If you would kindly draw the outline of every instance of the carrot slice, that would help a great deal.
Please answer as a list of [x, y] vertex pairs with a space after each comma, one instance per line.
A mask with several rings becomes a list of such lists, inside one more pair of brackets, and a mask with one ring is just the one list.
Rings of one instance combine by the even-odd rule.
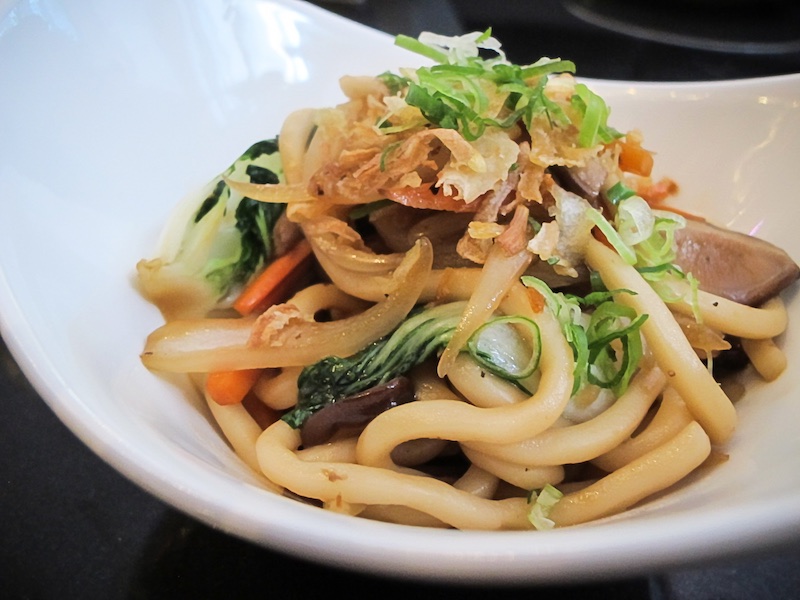
[[662, 203], [670, 197], [676, 195], [679, 191], [679, 187], [676, 182], [666, 177], [654, 182], [642, 182], [636, 186], [637, 193], [651, 205]]
[[526, 288], [529, 303], [533, 311], [538, 314], [543, 312], [546, 305], [545, 297], [537, 290], [533, 288]]
[[650, 176], [654, 162], [652, 154], [637, 143], [626, 141], [618, 142], [621, 148], [619, 158], [619, 166], [622, 171], [646, 177]]
[[245, 397], [261, 375], [263, 369], [257, 368], [250, 369], [213, 372], [208, 374], [206, 381], [206, 390], [209, 396], [216, 402], [221, 405], [228, 405], [240, 403]]
[[435, 190], [430, 186], [423, 185], [418, 187], [409, 187], [385, 189], [383, 193], [388, 199], [403, 205], [414, 208], [456, 212], [477, 212], [479, 202], [468, 203], [448, 195], [442, 190]]
[[302, 239], [287, 253], [277, 258], [266, 267], [263, 272], [250, 283], [233, 303], [233, 307], [241, 316], [246, 316], [261, 308], [265, 308], [279, 301], [295, 278], [302, 274], [307, 260], [311, 257], [312, 250], [310, 244], [306, 239]]

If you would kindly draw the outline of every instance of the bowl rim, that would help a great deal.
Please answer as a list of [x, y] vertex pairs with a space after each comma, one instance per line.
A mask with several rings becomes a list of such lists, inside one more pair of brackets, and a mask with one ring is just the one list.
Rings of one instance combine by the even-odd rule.
[[[773, 516], [756, 522], [741, 507], [729, 506], [712, 515], [688, 515], [657, 517], [647, 523], [618, 520], [542, 533], [549, 544], [536, 545], [525, 532], [490, 532], [432, 531], [411, 527], [359, 520], [354, 528], [352, 517], [323, 512], [281, 497], [272, 507], [277, 517], [297, 518], [292, 525], [237, 512], [220, 500], [230, 483], [201, 493], [182, 480], [176, 481], [158, 468], [134, 445], [96, 419], [96, 415], [83, 404], [38, 337], [23, 307], [19, 305], [0, 261], [0, 333], [24, 374], [51, 410], [89, 449], [126, 477], [166, 503], [214, 527], [280, 551], [337, 566], [397, 576], [439, 580], [488, 582], [555, 581], [604, 578], [650, 571], [692, 561], [710, 561], [786, 544], [800, 535], [800, 504], [795, 497], [766, 498], [759, 511]], [[645, 82], [579, 78], [614, 90], [632, 87], [648, 90], [708, 90], [751, 89], [771, 85], [800, 86], [800, 73], [765, 77], [707, 81], [673, 82]], [[700, 545], [691, 548], [667, 526], [677, 517], [694, 530], [693, 540], [712, 535], [718, 546]], [[660, 553], [643, 564], [637, 564], [642, 545], [634, 539], [643, 535], [660, 547]], [[380, 550], [387, 546], [387, 531], [400, 558], [390, 566]], [[280, 2], [309, 14], [329, 13], [311, 5], [288, 1]], [[586, 561], [589, 568], [577, 570], [564, 559], [577, 556]], [[607, 527], [626, 535], [609, 543]], [[268, 526], [271, 537], [252, 533]], [[577, 539], [586, 545], [577, 553], [572, 546]], [[344, 554], [337, 543], [348, 544], [349, 552]], [[480, 550], [465, 551], [466, 541]], [[446, 571], [442, 572], [442, 553], [446, 553]], [[319, 517], [306, 518], [312, 509]], [[739, 523], [736, 529], [729, 528], [731, 522]], [[540, 565], [531, 570], [534, 559]], [[348, 26], [364, 27], [348, 21]], [[364, 529], [370, 536], [358, 535]]]

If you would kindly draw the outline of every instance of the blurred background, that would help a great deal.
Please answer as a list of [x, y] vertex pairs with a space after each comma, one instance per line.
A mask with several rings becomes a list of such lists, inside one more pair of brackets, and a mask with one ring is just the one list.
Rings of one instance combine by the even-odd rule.
[[[0, 595], [5, 598], [92, 598], [119, 599], [184, 598], [313, 598], [335, 596], [407, 596], [470, 599], [497, 597], [527, 598], [536, 593], [558, 598], [684, 600], [694, 599], [797, 598], [800, 587], [800, 544], [769, 553], [627, 580], [558, 587], [487, 588], [431, 585], [417, 582], [388, 580], [314, 565], [257, 547], [212, 529], [168, 507], [120, 476], [92, 453], [60, 423], [26, 381], [4, 345], [0, 342]], [[658, 81], [713, 80], [800, 72], [800, 9], [794, 0], [503, 0], [360, 0], [319, 2], [320, 6], [384, 31], [415, 36], [424, 29], [453, 35], [492, 27], [513, 61], [527, 64], [545, 56], [573, 59], [583, 77]]]
[[800, 72], [800, 4], [794, 0], [587, 0], [504, 0], [500, 3], [481, 0], [341, 0], [314, 2], [340, 14], [388, 32], [416, 35], [423, 29], [453, 35], [491, 28], [513, 62], [530, 63], [543, 56], [558, 57], [574, 61], [578, 67], [578, 74], [587, 77], [642, 81], [714, 80]]

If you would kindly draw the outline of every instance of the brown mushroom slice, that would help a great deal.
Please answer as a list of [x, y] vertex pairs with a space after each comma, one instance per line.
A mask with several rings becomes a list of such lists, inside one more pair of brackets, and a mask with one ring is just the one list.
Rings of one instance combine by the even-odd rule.
[[700, 221], [689, 219], [685, 228], [676, 231], [677, 257], [675, 263], [698, 279], [700, 289], [746, 305], [757, 306], [776, 295], [800, 277], [800, 268], [785, 251], [766, 241], [749, 235], [725, 229]]
[[340, 431], [357, 432], [361, 430], [379, 414], [393, 407], [412, 401], [414, 397], [413, 385], [407, 377], [400, 376], [389, 381], [327, 405], [310, 415], [300, 429], [302, 443], [304, 448], [325, 443]]

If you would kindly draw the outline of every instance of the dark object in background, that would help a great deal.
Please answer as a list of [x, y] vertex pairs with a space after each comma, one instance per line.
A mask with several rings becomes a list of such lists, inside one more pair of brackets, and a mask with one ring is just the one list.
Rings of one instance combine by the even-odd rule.
[[570, 59], [577, 64], [579, 75], [585, 77], [637, 81], [703, 81], [766, 76], [800, 72], [800, 3], [790, 0], [592, 0], [505, 0], [500, 4], [473, 0], [382, 2], [368, 0], [357, 4], [317, 1], [324, 7], [392, 34], [403, 33], [416, 37], [423, 29], [451, 35], [491, 28], [513, 62], [531, 63], [543, 56]]
[[744, 55], [762, 55], [777, 56], [800, 53], [800, 8], [796, 3], [783, 0], [652, 0], [646, 3], [633, 0], [564, 0], [563, 4], [570, 14], [594, 26], [634, 38], [690, 49]]
[[578, 75], [586, 77], [640, 81], [644, 80], [657, 81], [715, 80], [772, 75], [800, 72], [800, 4], [775, 0], [765, 2], [704, 0], [687, 1], [591, 0], [544, 0], [533, 4], [514, 0], [505, 3], [501, 12], [469, 3], [455, 3], [466, 30], [479, 30], [491, 25], [496, 36], [502, 41], [511, 60], [531, 63], [541, 56], [558, 56], [572, 60], [578, 65]]

